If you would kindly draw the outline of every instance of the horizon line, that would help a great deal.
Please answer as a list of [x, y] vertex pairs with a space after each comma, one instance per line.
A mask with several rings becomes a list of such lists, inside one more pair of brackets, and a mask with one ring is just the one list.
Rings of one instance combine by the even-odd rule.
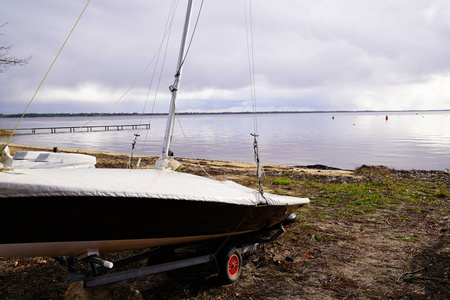
[[[387, 112], [385, 113], [394, 112], [429, 112], [450, 111], [450, 109], [407, 109], [403, 110], [325, 110], [303, 111], [260, 111], [256, 112], [248, 111], [243, 111], [229, 112], [225, 111], [209, 112], [178, 112], [177, 115], [204, 115], [227, 114], [271, 114], [306, 113], [347, 113], [352, 112], [356, 113], [375, 112]], [[132, 112], [134, 113], [126, 112], [109, 113], [89, 112], [66, 113], [28, 113], [24, 115], [24, 117], [53, 116], [99, 116], [106, 115], [104, 116], [119, 115], [168, 115], [168, 113], [142, 113]], [[0, 113], [0, 117], [21, 117], [23, 113], [18, 113], [6, 114]]]

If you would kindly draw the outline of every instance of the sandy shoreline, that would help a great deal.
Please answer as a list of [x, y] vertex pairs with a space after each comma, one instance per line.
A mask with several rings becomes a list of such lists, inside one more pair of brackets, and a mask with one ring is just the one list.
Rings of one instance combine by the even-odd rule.
[[[213, 177], [222, 177], [217, 174], [217, 169], [223, 170], [223, 175], [236, 174], [237, 170], [240, 173], [250, 173], [256, 171], [255, 163], [251, 163], [231, 161], [209, 160], [201, 159], [175, 158], [183, 164], [182, 172], [190, 173], [192, 170], [199, 176], [200, 164], [206, 171], [209, 174], [208, 170], [213, 172]], [[75, 149], [62, 149], [58, 148], [57, 152], [76, 153], [91, 155], [97, 157], [97, 168], [126, 168], [129, 159], [129, 155], [116, 153], [98, 151]], [[311, 175], [324, 176], [347, 176], [351, 177], [355, 175], [353, 170], [345, 170], [323, 167], [319, 168], [309, 167], [287, 166], [263, 164], [264, 169], [269, 169], [283, 171], [290, 170]], [[12, 156], [16, 151], [44, 151], [53, 152], [53, 147], [40, 147], [16, 144], [11, 143], [9, 146]], [[135, 163], [139, 157], [141, 160], [140, 168], [153, 168], [157, 157], [153, 156], [141, 156], [137, 155], [134, 158]]]

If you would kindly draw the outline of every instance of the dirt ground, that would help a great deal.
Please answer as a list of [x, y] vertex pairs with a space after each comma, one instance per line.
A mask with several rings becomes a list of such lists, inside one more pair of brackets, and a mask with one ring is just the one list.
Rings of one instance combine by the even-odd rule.
[[[286, 232], [274, 242], [266, 245], [265, 251], [256, 251], [244, 257], [243, 271], [240, 280], [230, 285], [220, 285], [215, 265], [205, 265], [148, 276], [101, 288], [88, 289], [91, 299], [121, 299], [125, 298], [142, 299], [450, 299], [450, 172], [445, 171], [395, 170], [380, 166], [362, 166], [355, 170], [335, 170], [320, 165], [309, 167], [287, 167], [266, 165], [263, 186], [266, 192], [310, 198], [311, 204], [297, 211], [298, 221], [286, 228]], [[62, 299], [68, 287], [64, 282], [67, 270], [50, 258], [0, 258], [0, 299]], [[246, 186], [256, 187], [255, 168], [253, 164], [180, 159], [184, 166], [181, 171], [221, 179], [230, 179]], [[97, 156], [97, 167], [106, 168], [126, 167], [128, 156], [116, 154], [70, 150], [74, 152], [85, 153]], [[141, 167], [152, 167], [155, 157], [141, 157]], [[12, 152], [31, 147], [12, 146]]]

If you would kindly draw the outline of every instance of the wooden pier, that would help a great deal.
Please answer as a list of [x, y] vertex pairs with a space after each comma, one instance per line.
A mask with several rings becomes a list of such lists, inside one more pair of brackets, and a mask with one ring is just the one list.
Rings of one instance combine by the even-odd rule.
[[[136, 129], [139, 127], [145, 127], [145, 129], [149, 129], [151, 124], [123, 124], [119, 125], [98, 125], [76, 126], [50, 127], [46, 127], [24, 128], [17, 128], [16, 131], [24, 131], [32, 134], [41, 133], [56, 133], [84, 131], [90, 132], [95, 131], [101, 131], [97, 129], [101, 129], [105, 131], [115, 130]], [[49, 130], [51, 132], [45, 132]]]

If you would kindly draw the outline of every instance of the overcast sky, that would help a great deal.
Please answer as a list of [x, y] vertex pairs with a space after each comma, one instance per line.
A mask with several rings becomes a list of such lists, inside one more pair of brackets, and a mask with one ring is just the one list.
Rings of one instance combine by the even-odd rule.
[[[282, 110], [379, 110], [450, 109], [450, 1], [412, 0], [328, 0], [253, 0], [252, 5], [253, 33], [257, 111]], [[154, 69], [154, 62], [141, 77], [160, 46], [172, 1], [137, 0], [129, 1], [107, 0], [92, 0], [31, 106], [28, 112], [143, 112], [147, 97], [146, 112], [152, 111], [155, 90], [159, 76], [155, 75], [149, 96], [148, 91]], [[183, 70], [178, 106], [178, 111], [251, 111], [251, 96], [244, 7], [244, 0], [205, 0], [197, 31]], [[12, 67], [0, 75], [0, 113], [22, 113], [86, 4], [86, 0], [14, 0], [3, 3], [0, 14], [0, 24], [9, 23], [1, 28], [0, 46], [13, 45], [9, 55], [20, 57], [33, 56], [27, 65]], [[187, 0], [179, 0], [177, 11], [171, 29], [170, 40], [155, 108], [155, 112], [167, 112], [169, 103], [168, 86], [172, 84], [178, 53]], [[201, 1], [195, 3], [194, 20]], [[134, 88], [124, 97], [120, 97], [134, 84]]]

